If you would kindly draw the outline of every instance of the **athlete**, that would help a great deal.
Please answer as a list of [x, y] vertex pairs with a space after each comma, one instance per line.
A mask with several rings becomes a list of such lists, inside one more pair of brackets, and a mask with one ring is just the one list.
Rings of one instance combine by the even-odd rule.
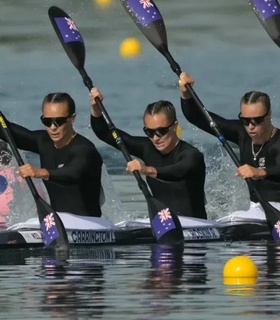
[[[39, 154], [41, 163], [41, 168], [28, 164], [19, 167], [19, 174], [24, 178], [29, 177], [42, 179], [49, 195], [51, 205], [55, 211], [64, 212], [85, 216], [92, 216], [101, 217], [101, 210], [99, 200], [101, 185], [101, 169], [103, 161], [99, 153], [92, 142], [75, 132], [73, 126], [76, 117], [75, 110], [75, 103], [71, 97], [66, 93], [50, 93], [43, 99], [41, 121], [47, 130], [40, 130], [32, 131], [13, 123], [7, 122], [16, 144], [19, 149], [30, 151]], [[0, 138], [4, 139], [4, 135], [0, 134]]]
[[[143, 130], [147, 137], [138, 137], [132, 136], [123, 131], [118, 129], [126, 147], [129, 153], [143, 161], [135, 159], [127, 163], [127, 169], [129, 172], [138, 171], [146, 176], [147, 182], [152, 192], [154, 197], [166, 204], [171, 210], [179, 215], [207, 219], [204, 202], [205, 164], [203, 154], [190, 144], [179, 139], [176, 132], [178, 124], [174, 107], [169, 101], [158, 101], [147, 106], [143, 116], [144, 126]], [[103, 100], [103, 96], [97, 88], [93, 88], [90, 95], [91, 103], [91, 126], [97, 137], [116, 148], [118, 148], [101, 114], [101, 110], [95, 101], [96, 96]]]
[[[239, 146], [241, 166], [237, 170], [235, 176], [245, 179], [250, 178], [254, 179], [254, 185], [261, 194], [264, 200], [269, 202], [278, 209], [280, 209], [280, 130], [272, 125], [271, 118], [272, 113], [269, 96], [265, 93], [256, 91], [246, 93], [242, 98], [241, 97], [239, 119], [232, 120], [228, 120], [210, 112], [209, 113], [227, 140], [235, 143]], [[180, 76], [179, 84], [181, 91], [181, 104], [182, 110], [187, 120], [201, 129], [213, 135], [214, 134], [208, 122], [204, 117], [187, 91], [185, 84], [194, 85], [194, 80], [184, 72]], [[264, 218], [264, 212], [252, 189], [249, 186], [250, 200], [250, 209], [245, 213], [251, 218], [257, 217]], [[242, 214], [244, 217], [244, 211], [233, 213], [233, 215]]]

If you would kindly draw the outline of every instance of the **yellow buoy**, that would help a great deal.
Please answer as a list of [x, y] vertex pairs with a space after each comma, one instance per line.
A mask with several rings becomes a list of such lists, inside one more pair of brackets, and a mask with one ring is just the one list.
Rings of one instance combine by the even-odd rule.
[[247, 256], [236, 256], [227, 261], [225, 265], [224, 264], [223, 272], [224, 284], [229, 285], [255, 284], [258, 276], [258, 271], [256, 266], [254, 262]]
[[119, 54], [124, 58], [132, 58], [140, 55], [142, 50], [142, 48], [141, 44], [136, 38], [130, 37], [131, 38], [127, 38], [122, 41], [119, 47]]
[[93, 0], [93, 2], [99, 6], [99, 7], [103, 9], [103, 8], [107, 8], [108, 7], [112, 4], [113, 0]]

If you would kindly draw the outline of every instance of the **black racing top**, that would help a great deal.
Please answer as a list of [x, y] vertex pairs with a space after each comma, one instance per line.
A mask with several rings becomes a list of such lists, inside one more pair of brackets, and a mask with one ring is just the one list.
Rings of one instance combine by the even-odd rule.
[[[41, 167], [47, 170], [50, 173], [49, 180], [43, 180], [49, 195], [52, 208], [56, 211], [61, 212], [67, 212], [79, 215], [83, 215], [101, 217], [101, 210], [99, 202], [99, 198], [101, 185], [101, 169], [103, 161], [99, 153], [92, 142], [81, 135], [77, 134], [68, 145], [60, 149], [56, 149], [53, 142], [45, 130], [31, 131], [21, 126], [7, 121], [8, 126], [18, 148], [24, 150], [36, 153], [40, 156]], [[0, 132], [0, 138], [6, 141], [4, 135]]]
[[[280, 132], [278, 129], [272, 138], [266, 142], [260, 151], [260, 146], [256, 145], [254, 146], [258, 148], [253, 152], [261, 151], [258, 154], [255, 161], [252, 151], [252, 141], [240, 120], [229, 120], [219, 116], [211, 112], [209, 112], [214, 121], [220, 129], [226, 140], [236, 143], [239, 147], [240, 153], [240, 163], [263, 169], [267, 172], [267, 177], [264, 179], [258, 179], [254, 180], [254, 185], [261, 194], [265, 201], [271, 201], [280, 202]], [[181, 99], [181, 103], [182, 111], [187, 120], [201, 129], [213, 135], [215, 135], [204, 116], [197, 107], [195, 101], [192, 99]], [[259, 202], [253, 191], [250, 187], [249, 189], [250, 195], [250, 200], [254, 202]]]
[[[146, 165], [155, 167], [157, 171], [157, 178], [146, 177], [147, 182], [153, 194], [153, 196], [166, 205], [174, 212], [183, 216], [188, 216], [206, 219], [206, 213], [204, 203], [205, 199], [204, 196], [205, 166], [203, 154], [190, 144], [180, 140], [176, 147], [169, 154], [163, 154], [156, 149], [148, 137], [138, 137], [132, 136], [121, 130], [117, 129], [129, 153], [138, 158], [142, 159]], [[91, 126], [96, 135], [102, 140], [116, 148], [118, 148], [103, 118], [104, 117], [95, 117], [91, 116]]]

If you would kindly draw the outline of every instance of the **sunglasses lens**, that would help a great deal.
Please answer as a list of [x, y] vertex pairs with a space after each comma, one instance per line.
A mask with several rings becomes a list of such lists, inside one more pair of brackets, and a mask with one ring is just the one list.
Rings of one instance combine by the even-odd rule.
[[243, 125], [248, 126], [250, 125], [248, 124], [252, 124], [254, 126], [260, 125], [265, 119], [266, 115], [267, 116], [269, 112], [269, 109], [263, 116], [255, 117], [249, 118], [251, 117], [242, 117], [240, 112], [238, 116], [241, 121], [242, 121]]
[[163, 136], [169, 132], [169, 127], [167, 128], [158, 128], [160, 129], [156, 130], [156, 134], [158, 137], [162, 137]]
[[41, 117], [41, 120], [44, 125], [48, 127], [50, 127], [52, 124], [52, 119], [50, 118], [45, 118]]
[[70, 117], [64, 117], [50, 118], [41, 116], [41, 121], [45, 126], [49, 127], [53, 126], [51, 125], [53, 124], [58, 127], [62, 125], [68, 121], [66, 120]]
[[250, 123], [251, 119], [250, 118], [246, 118], [240, 117], [241, 122], [242, 120], [243, 125], [248, 126]]
[[169, 131], [170, 126], [166, 127], [165, 127], [154, 129], [144, 127], [143, 130], [145, 133], [149, 138], [153, 138], [154, 136], [155, 135], [160, 138], [168, 133]]
[[59, 126], [60, 126], [67, 122], [68, 117], [63, 117], [59, 118], [56, 118], [55, 123], [56, 124]]
[[254, 126], [261, 124], [264, 120], [264, 117], [255, 117], [257, 118], [253, 118], [252, 117], [251, 122]]
[[143, 129], [145, 134], [150, 138], [154, 138], [153, 137], [155, 133], [155, 130], [144, 127]]
[[264, 117], [247, 118], [246, 118], [240, 117], [241, 122], [242, 120], [243, 125], [248, 126], [249, 126], [250, 122], [253, 126], [256, 126], [260, 124], [264, 121]]

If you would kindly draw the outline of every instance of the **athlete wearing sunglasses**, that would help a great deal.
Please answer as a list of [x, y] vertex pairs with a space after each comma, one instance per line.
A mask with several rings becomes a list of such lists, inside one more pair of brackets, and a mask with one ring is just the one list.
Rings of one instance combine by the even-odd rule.
[[74, 115], [69, 115], [65, 117], [45, 117], [43, 114], [40, 118], [42, 123], [47, 127], [51, 127], [53, 125], [58, 128], [59, 127], [67, 122], [69, 118], [70, 118]]
[[143, 130], [146, 135], [150, 138], [153, 138], [155, 135], [160, 138], [167, 134], [172, 126], [177, 122], [175, 121], [169, 125], [165, 127], [161, 127], [152, 129], [152, 128], [143, 127]]
[[[179, 215], [207, 219], [204, 203], [205, 166], [203, 154], [191, 145], [179, 139], [177, 135], [176, 130], [178, 125], [175, 108], [169, 101], [164, 101], [160, 100], [147, 106], [143, 117], [144, 127], [143, 129], [146, 136], [132, 136], [122, 130], [118, 130], [129, 153], [138, 158], [127, 163], [127, 171], [132, 172], [137, 170], [146, 176], [147, 182], [152, 192], [154, 197], [166, 204], [171, 210]], [[97, 88], [91, 90], [91, 126], [97, 137], [116, 148], [118, 148], [102, 116], [101, 111], [95, 101], [95, 97], [104, 98]]]
[[[240, 177], [243, 179], [250, 178], [256, 179], [255, 183], [264, 200], [268, 201], [280, 210], [280, 132], [278, 128], [274, 127], [271, 121], [271, 111], [270, 98], [266, 93], [255, 91], [250, 92], [245, 93], [240, 102], [240, 112], [238, 116], [239, 119], [229, 120], [223, 118], [213, 113], [209, 112], [214, 121], [218, 126], [227, 140], [235, 143], [239, 146], [241, 166], [237, 170], [235, 176]], [[207, 121], [198, 109], [194, 100], [188, 94], [185, 84], [189, 84], [193, 85], [194, 80], [183, 72], [180, 77], [179, 83], [181, 90], [181, 102], [182, 110], [186, 118], [193, 124], [205, 131], [213, 135], [214, 134]], [[263, 210], [254, 194], [253, 190], [249, 188], [251, 209], [246, 213], [253, 218], [261, 209], [263, 219], [265, 219]]]
[[239, 113], [238, 118], [240, 119], [244, 126], [249, 126], [250, 124], [255, 127], [259, 125], [264, 121], [266, 117], [270, 112], [270, 107], [265, 113], [265, 114], [261, 116], [251, 117], [243, 117], [241, 114], [241, 112]]
[[[99, 198], [101, 190], [101, 175], [102, 159], [92, 142], [75, 132], [73, 125], [76, 117], [75, 110], [75, 101], [66, 93], [49, 93], [43, 100], [41, 121], [45, 127], [44, 130], [40, 130], [32, 131], [13, 123], [8, 122], [12, 134], [19, 149], [30, 151], [39, 154], [41, 163], [41, 169], [29, 164], [19, 167], [19, 174], [24, 178], [29, 177], [42, 179], [48, 192], [52, 208], [58, 212], [63, 212], [86, 216], [101, 216], [101, 211]], [[5, 139], [0, 133], [0, 138]]]

